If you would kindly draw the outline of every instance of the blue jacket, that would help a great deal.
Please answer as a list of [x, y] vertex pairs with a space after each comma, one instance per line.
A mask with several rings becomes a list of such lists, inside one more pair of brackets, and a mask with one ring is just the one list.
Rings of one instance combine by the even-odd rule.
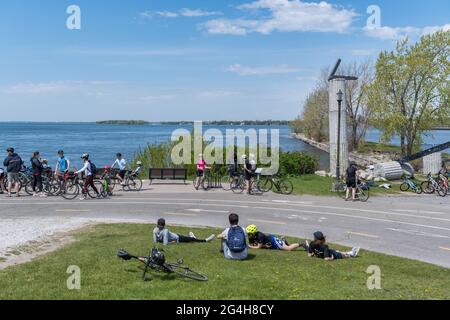
[[3, 163], [6, 168], [8, 173], [17, 173], [21, 171], [22, 166], [23, 162], [19, 155], [15, 153], [14, 153], [11, 155], [6, 157]]

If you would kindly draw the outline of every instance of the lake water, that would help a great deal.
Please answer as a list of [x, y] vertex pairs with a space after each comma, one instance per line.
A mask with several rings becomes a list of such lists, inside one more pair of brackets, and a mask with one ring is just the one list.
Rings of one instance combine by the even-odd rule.
[[[100, 125], [93, 123], [0, 123], [0, 150], [4, 150], [8, 147], [14, 147], [24, 160], [28, 161], [33, 151], [40, 150], [42, 157], [50, 160], [50, 165], [54, 166], [57, 157], [56, 153], [59, 149], [63, 149], [68, 157], [77, 168], [81, 166], [80, 154], [87, 152], [99, 167], [112, 164], [117, 152], [121, 152], [126, 159], [131, 159], [137, 150], [149, 144], [156, 144], [168, 141], [173, 131], [180, 128], [192, 131], [192, 126], [188, 125], [179, 126], [175, 125], [145, 125], [139, 126], [117, 125]], [[261, 129], [279, 129], [280, 135], [280, 148], [285, 151], [305, 151], [320, 158], [320, 167], [324, 169], [328, 167], [329, 158], [328, 154], [291, 137], [291, 129], [287, 126], [208, 126], [204, 125], [203, 132], [212, 127], [218, 129], [224, 133], [227, 128], [232, 129], [242, 128], [244, 131], [250, 128]], [[425, 137], [424, 141], [427, 146], [447, 142], [450, 138], [450, 131], [434, 131], [432, 136]], [[378, 141], [379, 134], [375, 129], [367, 134], [367, 141]], [[399, 143], [394, 138], [393, 143]]]

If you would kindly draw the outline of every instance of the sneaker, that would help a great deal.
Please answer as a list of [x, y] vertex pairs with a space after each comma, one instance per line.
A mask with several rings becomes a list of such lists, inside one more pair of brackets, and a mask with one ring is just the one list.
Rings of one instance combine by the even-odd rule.
[[42, 198], [46, 198], [47, 196], [47, 194], [43, 193], [41, 193], [40, 196]]
[[189, 237], [196, 239], [196, 237], [194, 233], [193, 232], [189, 232]]
[[300, 246], [306, 250], [304, 251], [308, 251], [309, 249], [309, 244], [308, 240], [304, 240], [304, 241], [300, 243]]
[[87, 199], [88, 198], [84, 196], [78, 199], [81, 200], [82, 200], [82, 201]]
[[205, 241], [208, 242], [212, 241], [215, 237], [215, 236], [216, 235], [212, 234], [207, 238], [206, 237]]
[[350, 253], [350, 257], [354, 257], [353, 258], [357, 256], [360, 250], [360, 247], [356, 247], [352, 248], [352, 249]]

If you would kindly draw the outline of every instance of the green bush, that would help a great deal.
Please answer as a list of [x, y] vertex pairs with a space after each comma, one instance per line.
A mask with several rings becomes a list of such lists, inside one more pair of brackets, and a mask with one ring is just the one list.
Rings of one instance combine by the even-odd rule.
[[313, 174], [317, 170], [318, 164], [318, 159], [304, 152], [294, 151], [296, 152], [280, 152], [280, 168], [279, 173], [282, 175], [292, 175]]

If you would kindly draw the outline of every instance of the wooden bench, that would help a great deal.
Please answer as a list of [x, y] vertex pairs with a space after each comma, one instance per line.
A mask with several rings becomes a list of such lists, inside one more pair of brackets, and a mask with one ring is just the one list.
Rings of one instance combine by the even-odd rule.
[[185, 184], [186, 183], [187, 177], [187, 169], [181, 168], [150, 168], [149, 171], [149, 176], [150, 184], [152, 184], [154, 179], [155, 180], [183, 180]]

